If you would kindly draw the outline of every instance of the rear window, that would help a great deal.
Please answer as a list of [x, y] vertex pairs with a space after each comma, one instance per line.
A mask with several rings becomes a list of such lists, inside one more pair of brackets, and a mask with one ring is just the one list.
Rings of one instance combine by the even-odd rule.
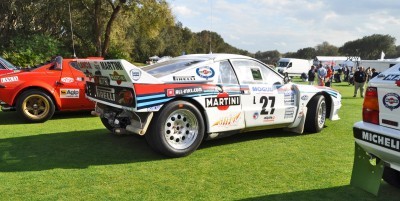
[[205, 61], [206, 60], [192, 59], [172, 59], [174, 60], [169, 60], [164, 62], [158, 63], [148, 66], [142, 68], [142, 70], [146, 71], [148, 73], [157, 78], [177, 72], [187, 68], [195, 64]]

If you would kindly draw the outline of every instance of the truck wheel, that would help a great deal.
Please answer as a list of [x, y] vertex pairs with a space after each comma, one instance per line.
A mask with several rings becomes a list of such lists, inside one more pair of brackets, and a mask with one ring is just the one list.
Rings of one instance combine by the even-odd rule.
[[384, 182], [385, 181], [389, 184], [398, 188], [400, 188], [400, 172], [389, 167], [385, 167], [382, 178], [383, 178]]
[[321, 95], [317, 95], [312, 98], [308, 104], [309, 106], [307, 113], [305, 124], [305, 130], [312, 133], [316, 133], [320, 132], [323, 128], [325, 123], [326, 117], [326, 106], [325, 97]]
[[35, 123], [45, 122], [52, 117], [55, 111], [55, 106], [53, 101], [51, 97], [46, 93], [40, 90], [29, 90], [22, 93], [18, 98], [16, 107], [18, 114], [28, 122]]
[[202, 115], [198, 109], [191, 103], [184, 101], [174, 101], [164, 106], [162, 110], [156, 113], [152, 121], [150, 132], [144, 135], [150, 146], [157, 151], [165, 155], [172, 157], [182, 157], [190, 154], [198, 148], [201, 143], [204, 136], [205, 128]]

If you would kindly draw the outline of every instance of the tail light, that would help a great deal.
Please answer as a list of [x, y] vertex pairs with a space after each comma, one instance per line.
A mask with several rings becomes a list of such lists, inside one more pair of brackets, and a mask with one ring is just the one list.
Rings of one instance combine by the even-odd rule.
[[366, 122], [379, 125], [379, 106], [377, 88], [375, 87], [368, 87], [366, 91], [366, 92], [363, 105], [363, 121]]

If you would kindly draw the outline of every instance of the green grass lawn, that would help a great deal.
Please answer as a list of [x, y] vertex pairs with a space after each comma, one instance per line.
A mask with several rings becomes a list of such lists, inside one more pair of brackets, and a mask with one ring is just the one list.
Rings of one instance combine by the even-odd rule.
[[340, 114], [341, 120], [332, 122], [327, 120], [326, 127], [321, 133], [300, 135], [278, 130], [246, 133], [203, 143], [199, 150], [184, 158], [170, 159], [153, 152], [140, 136], [111, 136], [97, 117], [91, 117], [88, 112], [56, 114], [53, 119], [41, 124], [23, 124], [15, 113], [0, 112], [0, 200], [243, 200], [400, 200], [400, 191], [383, 182], [378, 197], [349, 185], [351, 176], [354, 152], [354, 142], [352, 134], [352, 125], [361, 119], [362, 98], [352, 98], [353, 87], [346, 84], [335, 84], [332, 86], [343, 94], [343, 104]]

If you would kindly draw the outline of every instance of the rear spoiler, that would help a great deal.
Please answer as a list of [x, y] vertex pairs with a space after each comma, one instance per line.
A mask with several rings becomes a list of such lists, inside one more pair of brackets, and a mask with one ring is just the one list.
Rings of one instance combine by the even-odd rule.
[[80, 68], [85, 74], [89, 78], [88, 82], [92, 82], [99, 81], [104, 85], [120, 86], [125, 87], [132, 87], [132, 83], [153, 83], [151, 84], [163, 83], [158, 79], [153, 76], [142, 70], [138, 67], [123, 59], [117, 60], [96, 60], [98, 61], [79, 60], [77, 61]]

